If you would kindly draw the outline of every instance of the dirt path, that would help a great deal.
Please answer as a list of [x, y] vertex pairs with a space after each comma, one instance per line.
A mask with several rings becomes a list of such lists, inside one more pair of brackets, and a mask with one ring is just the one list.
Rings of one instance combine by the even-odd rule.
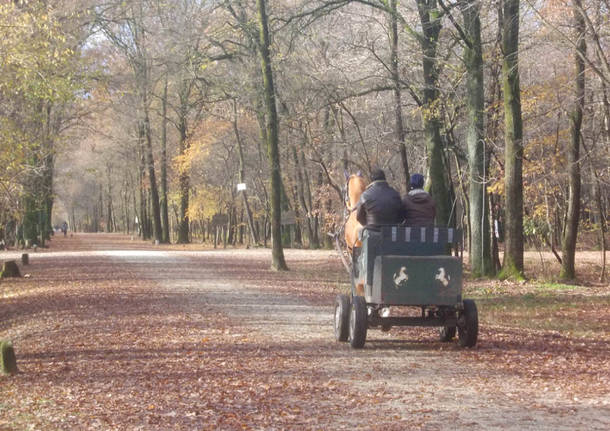
[[[21, 374], [0, 380], [0, 430], [43, 429], [165, 430], [170, 429], [373, 429], [394, 430], [416, 429], [601, 430], [610, 429], [610, 396], [606, 393], [571, 392], [544, 376], [532, 380], [527, 374], [527, 363], [509, 373], [487, 365], [486, 359], [504, 348], [485, 341], [491, 330], [482, 327], [480, 347], [472, 351], [437, 342], [434, 331], [422, 329], [394, 330], [387, 334], [371, 330], [364, 350], [354, 351], [332, 339], [332, 302], [342, 280], [338, 261], [330, 252], [286, 251], [291, 273], [268, 272], [269, 250], [198, 251], [155, 248], [117, 236], [88, 235], [54, 241], [52, 251], [32, 255], [27, 278], [0, 284], [0, 338], [10, 338], [16, 347]], [[608, 378], [608, 370], [591, 376], [596, 379]], [[608, 345], [594, 347], [608, 353]]]

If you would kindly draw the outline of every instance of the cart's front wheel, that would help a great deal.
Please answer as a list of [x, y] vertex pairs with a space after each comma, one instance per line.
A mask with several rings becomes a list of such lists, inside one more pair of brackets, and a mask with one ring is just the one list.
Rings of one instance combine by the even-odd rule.
[[454, 326], [444, 326], [446, 327], [441, 327], [439, 331], [439, 337], [441, 342], [450, 342], [455, 337], [456, 333], [456, 327]]
[[353, 296], [352, 301], [349, 323], [349, 342], [352, 348], [362, 348], [365, 343], [367, 332], [368, 323], [367, 322], [367, 308], [365, 298], [361, 296]]
[[475, 301], [466, 299], [462, 302], [464, 307], [458, 320], [459, 324], [458, 326], [459, 344], [463, 347], [472, 347], [476, 345], [478, 334], [478, 313]]
[[336, 341], [343, 342], [347, 341], [349, 333], [349, 327], [350, 305], [349, 297], [345, 294], [341, 294], [336, 296], [335, 307], [334, 330]]

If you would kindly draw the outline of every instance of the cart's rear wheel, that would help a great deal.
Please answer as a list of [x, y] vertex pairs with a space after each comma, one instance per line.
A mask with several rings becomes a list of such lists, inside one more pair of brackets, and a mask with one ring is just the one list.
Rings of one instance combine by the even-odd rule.
[[439, 333], [439, 337], [441, 342], [450, 342], [455, 337], [456, 333], [456, 327], [454, 326], [445, 326], [440, 328]]
[[336, 341], [343, 342], [347, 341], [349, 333], [350, 302], [349, 298], [346, 294], [341, 294], [336, 296], [335, 307], [334, 332]]
[[367, 321], [367, 308], [365, 298], [361, 296], [353, 296], [352, 301], [349, 323], [349, 342], [352, 348], [361, 348], [364, 346], [366, 338], [368, 322]]
[[476, 345], [478, 334], [478, 313], [475, 301], [467, 299], [463, 301], [463, 310], [459, 319], [458, 318], [459, 326], [458, 324], [459, 344], [463, 347], [472, 347]]

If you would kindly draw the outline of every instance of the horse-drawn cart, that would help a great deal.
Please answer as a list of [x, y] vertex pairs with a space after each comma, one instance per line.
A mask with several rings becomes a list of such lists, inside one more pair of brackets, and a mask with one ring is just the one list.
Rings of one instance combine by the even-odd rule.
[[[462, 259], [450, 255], [451, 247], [460, 241], [460, 233], [453, 228], [385, 226], [377, 230], [365, 228], [361, 231], [362, 247], [354, 249], [352, 254], [351, 295], [338, 295], [335, 306], [335, 337], [337, 341], [348, 341], [353, 348], [363, 348], [369, 328], [380, 328], [386, 330], [393, 326], [431, 326], [440, 327], [440, 340], [451, 341], [458, 331], [460, 346], [471, 347], [476, 344], [478, 332], [478, 314], [474, 301], [462, 298]], [[388, 310], [403, 306], [420, 307], [421, 316], [392, 316]]]

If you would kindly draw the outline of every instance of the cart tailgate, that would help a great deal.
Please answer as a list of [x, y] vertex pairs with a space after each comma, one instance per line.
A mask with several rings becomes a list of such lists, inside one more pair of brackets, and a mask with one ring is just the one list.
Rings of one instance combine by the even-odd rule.
[[375, 257], [373, 280], [373, 285], [367, 285], [365, 294], [367, 303], [394, 305], [455, 305], [461, 301], [462, 275], [462, 263], [459, 258], [450, 256], [405, 256], [384, 255]]

